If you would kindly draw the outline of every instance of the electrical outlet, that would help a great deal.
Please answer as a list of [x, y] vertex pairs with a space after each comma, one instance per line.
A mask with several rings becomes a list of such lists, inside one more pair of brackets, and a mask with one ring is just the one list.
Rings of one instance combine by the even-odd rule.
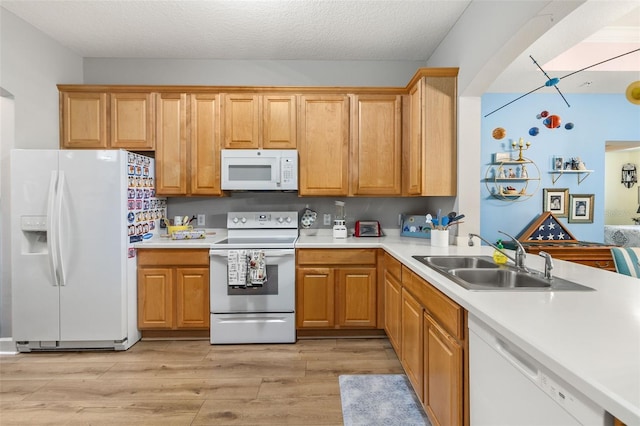
[[198, 214], [197, 217], [197, 226], [205, 226], [205, 215], [203, 214]]
[[330, 225], [331, 223], [331, 214], [324, 214], [323, 219], [324, 226], [325, 225]]

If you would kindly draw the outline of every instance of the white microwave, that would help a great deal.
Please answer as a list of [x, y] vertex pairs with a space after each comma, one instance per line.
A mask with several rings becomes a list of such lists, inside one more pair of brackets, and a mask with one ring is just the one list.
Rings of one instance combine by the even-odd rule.
[[266, 150], [252, 149], [248, 150], [222, 149], [221, 154], [221, 190], [298, 190], [298, 155], [296, 150]]

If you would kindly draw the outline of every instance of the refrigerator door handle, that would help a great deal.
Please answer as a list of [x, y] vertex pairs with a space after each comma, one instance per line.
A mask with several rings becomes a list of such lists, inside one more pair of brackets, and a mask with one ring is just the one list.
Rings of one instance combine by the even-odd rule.
[[62, 251], [62, 212], [65, 176], [64, 172], [60, 170], [59, 175], [56, 196], [56, 204], [55, 208], [56, 222], [56, 241], [57, 261], [59, 273], [59, 278], [60, 286], [64, 286], [66, 281], [66, 276]]
[[47, 223], [46, 227], [47, 231], [47, 238], [48, 260], [50, 270], [52, 277], [52, 286], [59, 286], [59, 282], [56, 265], [58, 255], [57, 254], [57, 248], [55, 232], [56, 232], [56, 220], [54, 215], [57, 187], [57, 179], [58, 175], [56, 170], [51, 172], [47, 204]]

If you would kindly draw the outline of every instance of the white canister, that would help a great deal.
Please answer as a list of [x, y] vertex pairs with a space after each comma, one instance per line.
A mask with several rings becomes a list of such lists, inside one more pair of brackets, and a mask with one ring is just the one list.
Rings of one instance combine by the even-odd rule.
[[432, 229], [431, 232], [431, 245], [435, 247], [445, 247], [449, 246], [449, 229], [443, 230]]

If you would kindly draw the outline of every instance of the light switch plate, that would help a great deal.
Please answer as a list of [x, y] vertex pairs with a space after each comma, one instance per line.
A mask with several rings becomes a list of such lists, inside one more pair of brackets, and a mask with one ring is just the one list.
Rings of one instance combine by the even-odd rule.
[[205, 226], [205, 215], [203, 214], [198, 214], [197, 217], [197, 226]]

